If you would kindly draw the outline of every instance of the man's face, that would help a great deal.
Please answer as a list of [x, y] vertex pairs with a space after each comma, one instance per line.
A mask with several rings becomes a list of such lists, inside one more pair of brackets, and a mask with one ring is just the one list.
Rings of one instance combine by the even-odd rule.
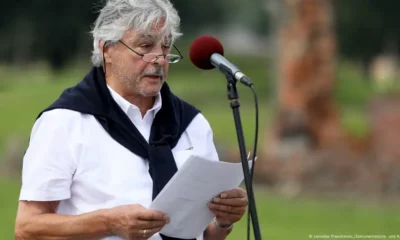
[[158, 94], [167, 76], [169, 65], [165, 60], [163, 56], [159, 56], [157, 61], [153, 63], [149, 63], [142, 60], [142, 56], [135, 53], [128, 48], [130, 48], [140, 54], [154, 53], [158, 54], [167, 54], [170, 52], [171, 42], [166, 38], [157, 34], [159, 29], [163, 27], [163, 23], [153, 27], [151, 34], [140, 34], [134, 30], [130, 30], [125, 33], [121, 41], [127, 45], [128, 47], [119, 42], [115, 43], [113, 54], [110, 55], [112, 62], [111, 66], [113, 73], [119, 81], [121, 81], [126, 88], [126, 91], [132, 94], [138, 94], [145, 97], [154, 96]]

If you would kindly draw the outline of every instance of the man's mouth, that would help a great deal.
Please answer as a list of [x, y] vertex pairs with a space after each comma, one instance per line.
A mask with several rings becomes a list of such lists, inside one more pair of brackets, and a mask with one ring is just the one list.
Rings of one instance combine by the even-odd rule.
[[145, 75], [144, 77], [150, 78], [153, 79], [161, 80], [162, 78], [162, 76], [160, 75]]

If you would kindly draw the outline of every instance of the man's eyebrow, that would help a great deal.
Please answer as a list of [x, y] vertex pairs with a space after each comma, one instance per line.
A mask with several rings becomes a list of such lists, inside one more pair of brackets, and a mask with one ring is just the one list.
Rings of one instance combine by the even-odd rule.
[[154, 35], [148, 34], [140, 34], [139, 36], [131, 38], [128, 40], [129, 42], [136, 43], [142, 40], [153, 40], [153, 41], [157, 39], [158, 38]]
[[[142, 41], [150, 41], [155, 42], [159, 40], [159, 36], [152, 34], [139, 34], [138, 36], [128, 39], [129, 42], [133, 44], [137, 44], [141, 42]], [[170, 35], [165, 37], [164, 37], [162, 41], [162, 44], [169, 45], [173, 44], [172, 43], [172, 36]]]

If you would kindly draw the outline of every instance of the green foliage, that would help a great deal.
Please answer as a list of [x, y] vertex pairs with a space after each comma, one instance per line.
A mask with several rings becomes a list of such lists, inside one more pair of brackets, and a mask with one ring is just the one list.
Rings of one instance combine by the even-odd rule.
[[[53, 69], [61, 69], [80, 54], [89, 54], [92, 45], [89, 33], [98, 14], [105, 1], [101, 0], [47, 1], [34, 1], [21, 0], [19, 1], [1, 1], [0, 15], [4, 17], [0, 24], [0, 29], [4, 33], [0, 41], [0, 61], [17, 63], [41, 60], [48, 61]], [[400, 1], [352, 0], [333, 0], [335, 7], [335, 25], [338, 34], [340, 55], [347, 58], [361, 60], [366, 67], [372, 57], [381, 52], [387, 50], [396, 52], [400, 43], [400, 31], [397, 25], [399, 18], [397, 11], [400, 6]], [[182, 29], [186, 36], [195, 35], [204, 29], [213, 28], [219, 30], [225, 28], [227, 23], [239, 25], [263, 35], [270, 33], [270, 20], [266, 8], [266, 2], [262, 0], [253, 0], [251, 4], [238, 0], [224, 1], [202, 0], [195, 3], [184, 0], [172, 0], [182, 19]]]
[[0, 235], [2, 239], [15, 239], [14, 234], [14, 226], [17, 208], [18, 206], [18, 199], [20, 188], [20, 184], [16, 181], [12, 181], [0, 179], [0, 209], [1, 213], [0, 224], [1, 225], [0, 230]]
[[339, 65], [336, 85], [335, 86], [335, 98], [339, 105], [343, 107], [345, 106], [348, 107], [350, 106], [357, 107], [365, 106], [372, 95], [373, 95], [374, 91], [371, 83], [367, 76], [363, 75], [361, 69], [356, 67], [357, 65], [344, 61]]
[[366, 64], [370, 61], [372, 57], [384, 51], [393, 51], [398, 53], [398, 47], [400, 43], [400, 31], [397, 25], [399, 21], [399, 17], [397, 10], [400, 6], [400, 1], [354, 0], [334, 0], [336, 7], [336, 26], [340, 44], [339, 45], [341, 55], [344, 57], [360, 60]]
[[[0, 30], [6, 33], [0, 41], [0, 61], [18, 64], [41, 60], [48, 61], [52, 69], [57, 70], [63, 69], [69, 62], [81, 55], [87, 56], [92, 48], [91, 30], [100, 10], [106, 1], [100, 0], [46, 1], [41, 0], [33, 2], [25, 0], [14, 2], [3, 2], [0, 11], [5, 18], [0, 23]], [[245, 7], [250, 21], [246, 24], [252, 27], [256, 21], [259, 30], [265, 26], [259, 26], [265, 23], [266, 16], [262, 15], [262, 4], [259, 0], [254, 4], [247, 4], [239, 3], [235, 9], [229, 9], [233, 6], [228, 2], [209, 0], [198, 1], [194, 4], [185, 0], [172, 0], [181, 18], [181, 30], [187, 35], [194, 35], [205, 28], [222, 29], [227, 20], [241, 15], [236, 12]], [[258, 11], [257, 18], [251, 12]], [[15, 12], [19, 14], [10, 14]]]
[[369, 103], [372, 97], [377, 95], [378, 91], [374, 86], [373, 81], [363, 74], [362, 68], [353, 63], [346, 61], [342, 61], [339, 65], [336, 85], [334, 94], [335, 100], [340, 109], [342, 126], [345, 132], [356, 138], [360, 138], [361, 139], [368, 136], [370, 128], [369, 123], [366, 117], [366, 111]]
[[366, 118], [366, 114], [360, 109], [350, 109], [352, 108], [342, 111], [341, 120], [343, 130], [348, 133], [352, 136], [359, 139], [362, 139], [368, 136], [370, 132], [369, 131], [369, 123]]

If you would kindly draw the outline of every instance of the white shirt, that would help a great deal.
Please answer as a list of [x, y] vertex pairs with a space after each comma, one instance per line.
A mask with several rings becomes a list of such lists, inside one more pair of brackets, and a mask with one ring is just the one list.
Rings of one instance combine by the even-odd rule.
[[[32, 129], [29, 146], [23, 160], [22, 185], [19, 199], [31, 201], [60, 201], [57, 213], [71, 215], [76, 215], [100, 209], [109, 208], [129, 204], [140, 204], [147, 208], [152, 201], [152, 193], [153, 183], [148, 171], [148, 161], [134, 154], [115, 141], [103, 128], [97, 121], [94, 116], [64, 109], [56, 109], [44, 113], [35, 123]], [[212, 160], [218, 161], [218, 156], [213, 141], [213, 135], [210, 125], [201, 112], [193, 120], [182, 135], [176, 146], [172, 150], [178, 170], [192, 150], [196, 154]], [[121, 108], [127, 115], [148, 142], [151, 126], [155, 116], [161, 108], [161, 94], [157, 96], [154, 106], [142, 118], [139, 109], [133, 105], [109, 88], [112, 96]], [[161, 240], [160, 234], [155, 234], [150, 240]], [[118, 237], [108, 237], [103, 240], [122, 240]], [[203, 236], [199, 236], [196, 240], [202, 240]]]

